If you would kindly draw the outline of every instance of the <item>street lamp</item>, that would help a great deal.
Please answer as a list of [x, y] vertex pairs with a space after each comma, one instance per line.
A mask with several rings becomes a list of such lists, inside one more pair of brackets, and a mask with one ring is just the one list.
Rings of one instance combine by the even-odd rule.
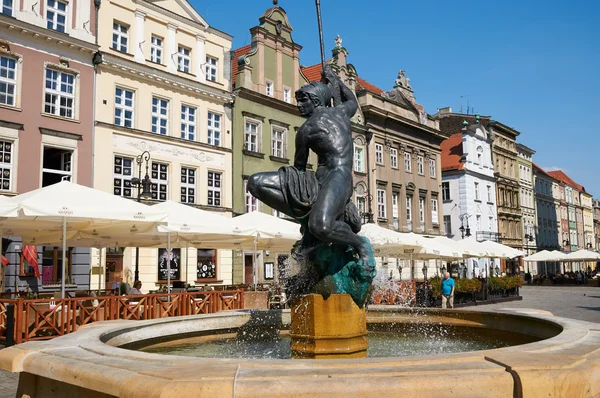
[[500, 272], [500, 269], [498, 265], [497, 264], [495, 268], [496, 274], [497, 278], [498, 277]]
[[402, 279], [402, 266], [397, 258], [396, 261], [397, 262], [396, 267], [399, 273], [399, 281], [403, 280]]
[[[131, 184], [133, 187], [137, 187], [138, 191], [136, 198], [137, 202], [141, 202], [141, 200], [148, 200], [152, 199], [151, 184], [151, 180], [148, 173], [149, 167], [149, 161], [151, 157], [149, 151], [144, 151], [142, 154], [136, 157], [136, 162], [138, 166], [138, 177], [131, 178]], [[134, 275], [134, 281], [139, 281], [139, 247], [136, 247], [136, 259]], [[141, 178], [142, 164], [145, 161], [145, 167], [146, 171], [143, 179]]]
[[[468, 217], [469, 219], [470, 215], [466, 213], [464, 213], [458, 216], [461, 222], [461, 225], [459, 229], [461, 232], [461, 239], [464, 239], [465, 236], [470, 237], [471, 235], [469, 226], [468, 221]], [[466, 222], [466, 229], [463, 224], [463, 220], [467, 221]]]
[[441, 270], [442, 276], [445, 274], [447, 269], [445, 265], [442, 265]]

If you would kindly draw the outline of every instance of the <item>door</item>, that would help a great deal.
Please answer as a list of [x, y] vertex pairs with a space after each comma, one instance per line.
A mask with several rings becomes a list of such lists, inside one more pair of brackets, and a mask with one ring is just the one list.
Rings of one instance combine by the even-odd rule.
[[252, 254], [247, 254], [245, 255], [244, 256], [244, 283], [247, 285], [253, 285], [254, 281], [253, 277], [253, 273]]

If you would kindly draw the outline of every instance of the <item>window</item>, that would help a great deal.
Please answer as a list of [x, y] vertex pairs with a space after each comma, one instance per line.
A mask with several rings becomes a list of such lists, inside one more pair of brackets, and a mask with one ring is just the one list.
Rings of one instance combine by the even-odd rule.
[[437, 198], [435, 199], [431, 199], [432, 219], [432, 223], [434, 224], [438, 224], [439, 221], [438, 216], [438, 202]]
[[424, 173], [423, 157], [421, 156], [417, 156], [417, 160], [418, 172], [419, 175], [423, 175]]
[[258, 200], [248, 191], [247, 186], [247, 180], [244, 181], [245, 199], [245, 209], [246, 213], [248, 213], [253, 212], [258, 210]]
[[166, 201], [168, 198], [168, 164], [162, 163], [152, 162], [151, 169], [151, 192], [153, 200]]
[[67, 9], [67, 3], [61, 1], [55, 0], [47, 0], [46, 6], [46, 10], [47, 28], [58, 31], [63, 33], [66, 31]]
[[[47, 246], [43, 246], [42, 253], [42, 270], [41, 274], [42, 278], [42, 285], [46, 285], [56, 283], [55, 281], [60, 281], [63, 274], [62, 252], [62, 248]], [[72, 248], [68, 248], [66, 257], [67, 263], [64, 273], [67, 280], [71, 280], [72, 276]], [[50, 272], [46, 272], [47, 269]]]
[[221, 206], [221, 187], [222, 173], [218, 172], [208, 171], [208, 206]]
[[197, 248], [197, 280], [213, 279], [217, 279], [217, 249], [205, 249]]
[[358, 172], [364, 173], [364, 148], [360, 146], [355, 145], [354, 148], [354, 169], [357, 173]]
[[133, 159], [119, 156], [114, 156], [113, 173], [113, 191], [114, 195], [129, 198], [133, 197], [133, 191], [131, 183], [131, 179], [133, 174]]
[[376, 163], [379, 164], [383, 165], [383, 146], [380, 144], [375, 144], [375, 149]]
[[397, 149], [393, 148], [391, 148], [390, 151], [390, 163], [392, 168], [398, 168], [398, 160]]
[[218, 60], [215, 58], [208, 56], [206, 58], [206, 64], [205, 68], [206, 74], [206, 80], [210, 81], [215, 82], [217, 81], [218, 65]]
[[442, 182], [442, 197], [443, 201], [451, 201], [450, 190], [449, 182]]
[[406, 214], [407, 224], [410, 232], [411, 230], [412, 232], [412, 197], [411, 195], [407, 195], [406, 200]]
[[404, 155], [405, 171], [407, 172], [411, 172], [411, 155], [409, 152], [405, 152]]
[[74, 118], [74, 85], [75, 75], [72, 74], [51, 69], [46, 69], [45, 90], [45, 97], [44, 112], [50, 114], [67, 118]]
[[493, 218], [491, 215], [489, 218], [489, 224], [488, 228], [490, 232], [492, 232], [493, 226]]
[[196, 122], [196, 118], [197, 108], [185, 105], [181, 105], [181, 138], [184, 139], [194, 141], [196, 137], [195, 132]]
[[395, 191], [392, 195], [392, 210], [393, 228], [396, 230], [400, 229], [399, 228], [399, 221], [398, 202], [398, 198], [399, 194]]
[[122, 52], [128, 52], [128, 27], [120, 23], [114, 22], [113, 26], [112, 49]]
[[0, 56], [0, 104], [12, 106], [16, 105], [15, 97], [16, 95], [17, 73], [17, 60], [4, 56]]
[[151, 38], [151, 52], [150, 57], [151, 61], [155, 63], [160, 64], [162, 63], [162, 47], [163, 39], [159, 37], [153, 35]]
[[489, 184], [487, 187], [487, 197], [488, 202], [492, 203], [492, 194], [491, 187]]
[[72, 161], [73, 151], [54, 147], [44, 147], [43, 152], [42, 186], [45, 187], [59, 182], [65, 179], [71, 181], [72, 179]]
[[116, 87], [115, 92], [115, 118], [114, 123], [117, 125], [126, 127], [131, 128], [133, 127], [134, 107], [134, 91], [128, 90], [122, 88]]
[[429, 165], [430, 177], [436, 178], [436, 166], [435, 159], [429, 159]]
[[278, 127], [272, 127], [272, 155], [279, 158], [286, 158], [286, 130]]
[[181, 203], [195, 204], [195, 180], [196, 168], [181, 167], [181, 189], [180, 187], [181, 194]]
[[3, 0], [1, 4], [0, 2], [0, 13], [7, 15], [12, 16], [13, 8], [13, 0]]
[[451, 216], [449, 215], [444, 215], [443, 218], [444, 224], [444, 228], [446, 236], [450, 236], [452, 235], [451, 222]]
[[481, 227], [481, 215], [476, 215], [476, 231], [478, 232], [482, 230]]
[[284, 88], [284, 93], [283, 91], [284, 97], [284, 102], [289, 103], [291, 103], [291, 89], [289, 88]]
[[208, 112], [208, 145], [220, 146], [221, 126], [221, 115], [212, 112]]
[[480, 167], [483, 165], [482, 160], [482, 155], [481, 153], [477, 153], [477, 162]]
[[424, 217], [425, 208], [424, 210], [425, 204], [425, 199], [421, 197], [419, 199], [419, 219], [422, 233], [425, 229], [424, 222], [425, 224], [425, 215]]
[[474, 188], [475, 200], [480, 200], [479, 188], [479, 184], [478, 182], [474, 182]]
[[178, 50], [178, 71], [181, 71], [186, 73], [190, 73], [190, 66], [191, 62], [190, 53], [190, 49], [179, 45]]
[[168, 126], [168, 100], [163, 99], [155, 97], [152, 98], [152, 133], [158, 133], [162, 135], [166, 135]]
[[259, 152], [258, 129], [259, 123], [247, 120], [245, 124], [245, 149], [252, 152]]
[[359, 212], [359, 217], [360, 215], [363, 225], [365, 222], [365, 217], [364, 217], [367, 212], [366, 209], [366, 197], [364, 196], [357, 196], [356, 199], [356, 205]]
[[272, 81], [266, 81], [266, 95], [269, 96], [273, 97], [274, 89], [274, 85]]
[[386, 217], [386, 205], [385, 190], [381, 189], [377, 189], [377, 198], [378, 214], [378, 218], [385, 219]]

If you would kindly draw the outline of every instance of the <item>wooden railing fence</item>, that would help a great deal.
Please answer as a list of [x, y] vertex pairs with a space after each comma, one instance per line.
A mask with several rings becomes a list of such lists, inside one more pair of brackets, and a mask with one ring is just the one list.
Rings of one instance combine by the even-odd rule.
[[[178, 316], [215, 313], [219, 311], [240, 309], [244, 308], [243, 297], [243, 289], [227, 291], [187, 292], [168, 294], [151, 294], [136, 296], [116, 296], [82, 297], [59, 299], [0, 299], [0, 344], [13, 341], [17, 344], [29, 341], [50, 339], [74, 332], [81, 326], [94, 322], [112, 320], [145, 320]], [[10, 305], [14, 306], [14, 315], [11, 320], [8, 315]], [[13, 336], [7, 336], [11, 328], [14, 332]]]

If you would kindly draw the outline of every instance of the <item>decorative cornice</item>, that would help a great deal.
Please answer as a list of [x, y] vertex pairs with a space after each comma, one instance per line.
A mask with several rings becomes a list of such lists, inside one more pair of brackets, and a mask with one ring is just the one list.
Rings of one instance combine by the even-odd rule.
[[24, 130], [24, 124], [11, 122], [11, 121], [0, 120], [0, 127], [4, 127], [22, 131]]
[[93, 43], [78, 39], [63, 33], [58, 32], [50, 29], [46, 29], [8, 16], [0, 13], [0, 26], [6, 27], [10, 30], [20, 30], [20, 34], [29, 34], [36, 38], [44, 40], [46, 43], [53, 42], [59, 45], [63, 45], [67, 47], [92, 54], [98, 50], [99, 46]]
[[253, 119], [257, 119], [264, 123], [266, 117], [245, 111], [243, 111], [241, 112], [244, 117], [252, 118]]
[[104, 63], [100, 65], [105, 69], [109, 67], [120, 71], [133, 74], [145, 79], [161, 83], [165, 85], [179, 88], [183, 90], [190, 91], [206, 96], [213, 99], [218, 99], [227, 102], [232, 102], [232, 97], [230, 93], [223, 91], [218, 91], [213, 88], [198, 82], [155, 69], [147, 65], [135, 64], [131, 61], [109, 54], [104, 54]]
[[46, 135], [56, 136], [57, 137], [70, 139], [78, 141], [83, 141], [83, 136], [79, 134], [64, 132], [56, 130], [39, 127], [40, 133]]
[[142, 138], [163, 139], [173, 142], [175, 144], [184, 144], [210, 150], [216, 152], [224, 152], [231, 153], [232, 149], [224, 147], [210, 145], [202, 142], [186, 140], [181, 138], [163, 135], [161, 135], [147, 131], [136, 129], [128, 128], [104, 122], [100, 121], [96, 121], [94, 125], [129, 134], [134, 133]]

